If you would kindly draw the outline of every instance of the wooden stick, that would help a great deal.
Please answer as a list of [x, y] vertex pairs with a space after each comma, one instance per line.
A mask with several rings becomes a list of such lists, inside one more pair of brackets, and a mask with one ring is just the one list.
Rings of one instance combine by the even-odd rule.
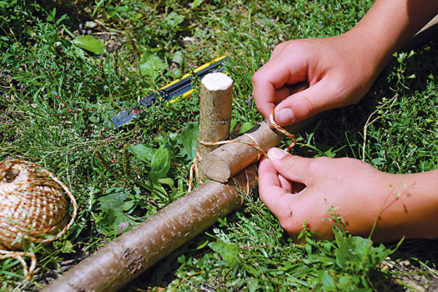
[[407, 51], [418, 48], [424, 45], [429, 41], [433, 39], [437, 39], [438, 35], [438, 15], [437, 15], [433, 18], [420, 30], [409, 40], [404, 44], [403, 45], [401, 49], [403, 51]]
[[257, 183], [257, 167], [253, 165], [226, 184], [210, 181], [203, 184], [190, 193], [180, 198], [143, 222], [102, 248], [46, 287], [43, 291], [50, 292], [61, 291], [65, 292], [92, 291], [115, 291], [122, 287], [164, 257], [216, 222], [218, 218], [223, 217], [241, 205], [242, 199], [238, 189], [245, 190], [249, 187], [255, 187]]
[[[200, 101], [199, 134], [199, 141], [214, 142], [225, 140], [228, 138], [230, 131], [230, 126], [232, 106], [232, 97], [233, 79], [222, 73], [209, 73], [201, 81]], [[209, 146], [198, 143], [198, 153], [201, 158], [206, 154], [217, 148], [219, 146]]]
[[[243, 143], [238, 142], [227, 144], [220, 147], [206, 155], [202, 160], [200, 164], [201, 172], [209, 178], [216, 181], [222, 182], [226, 182], [233, 176], [249, 165], [257, 161], [259, 157], [259, 153], [257, 149], [248, 144], [254, 144], [253, 139], [259, 148], [266, 152], [272, 147], [277, 146], [282, 138], [282, 134], [277, 132], [271, 128], [266, 121], [264, 121], [247, 132], [251, 137], [245, 136], [238, 137]], [[287, 128], [290, 133], [296, 132], [305, 127], [315, 119], [311, 118], [309, 119], [295, 124]]]
[[[235, 174], [256, 161], [259, 156], [259, 153], [256, 148], [249, 145], [254, 143], [250, 137], [242, 136], [239, 138], [243, 143], [237, 142], [224, 145], [204, 156], [200, 164], [201, 172], [211, 179], [220, 182], [226, 182]], [[247, 132], [262, 150], [266, 151], [272, 147], [278, 145], [282, 137], [271, 129], [266, 121], [265, 121]]]
[[[416, 33], [416, 35], [418, 35], [426, 31], [427, 30], [428, 30], [437, 25], [438, 25], [438, 15], [437, 15], [431, 19], [425, 26]], [[435, 36], [436, 38], [436, 35]]]

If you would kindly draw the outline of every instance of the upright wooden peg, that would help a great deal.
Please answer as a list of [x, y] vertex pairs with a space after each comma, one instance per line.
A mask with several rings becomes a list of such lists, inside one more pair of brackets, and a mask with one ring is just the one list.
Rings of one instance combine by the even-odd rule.
[[[200, 108], [199, 129], [200, 133], [199, 137], [200, 141], [209, 142], [215, 142], [225, 140], [228, 138], [230, 131], [230, 127], [232, 104], [232, 97], [233, 79], [222, 73], [209, 73], [201, 81], [200, 104]], [[198, 153], [201, 157], [217, 148], [219, 146], [209, 146], [198, 143]]]

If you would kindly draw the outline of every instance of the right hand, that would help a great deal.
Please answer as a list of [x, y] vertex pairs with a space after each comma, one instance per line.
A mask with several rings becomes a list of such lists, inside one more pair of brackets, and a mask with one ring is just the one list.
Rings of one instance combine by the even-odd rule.
[[[253, 85], [253, 94], [258, 109], [267, 120], [275, 107], [274, 119], [279, 125], [286, 126], [302, 120], [322, 111], [353, 104], [363, 97], [369, 89], [380, 71], [381, 65], [381, 59], [374, 52], [372, 48], [364, 47], [364, 41], [357, 35], [346, 33], [346, 34], [334, 37], [317, 39], [303, 39], [284, 42], [278, 45], [274, 50], [269, 61], [254, 74], [252, 79]], [[299, 92], [292, 92], [287, 85], [293, 85], [307, 81], [309, 87]]]

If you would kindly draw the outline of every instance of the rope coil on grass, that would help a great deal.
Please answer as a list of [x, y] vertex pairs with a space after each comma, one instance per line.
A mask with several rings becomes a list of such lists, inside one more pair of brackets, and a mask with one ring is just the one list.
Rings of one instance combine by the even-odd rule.
[[[71, 226], [76, 218], [78, 206], [74, 197], [65, 184], [60, 181], [57, 177], [37, 164], [19, 159], [6, 159], [0, 163], [0, 197], [2, 201], [0, 205], [0, 247], [8, 249], [0, 251], [0, 259], [11, 258], [16, 258], [23, 266], [25, 278], [30, 279], [36, 264], [36, 258], [34, 254], [29, 252], [11, 251], [23, 248], [23, 240], [29, 240], [36, 243], [48, 243], [60, 238]], [[65, 197], [69, 197], [70, 203], [73, 208], [70, 220], [68, 220], [68, 204]], [[31, 264], [29, 269], [22, 256], [31, 257]]]

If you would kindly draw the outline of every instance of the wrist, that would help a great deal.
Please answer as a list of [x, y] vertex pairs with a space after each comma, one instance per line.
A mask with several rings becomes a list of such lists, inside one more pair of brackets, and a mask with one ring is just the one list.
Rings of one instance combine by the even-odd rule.
[[384, 174], [383, 187], [380, 196], [381, 205], [379, 208], [379, 219], [376, 228], [375, 237], [380, 240], [400, 238], [404, 236], [408, 238], [433, 238], [438, 236], [438, 230], [433, 222], [438, 221], [438, 170], [413, 174]]
[[376, 77], [388, 62], [391, 56], [392, 52], [387, 50], [387, 49], [376, 41], [371, 41], [372, 39], [368, 31], [361, 29], [353, 29], [340, 36], [343, 38], [343, 39], [347, 49], [352, 51], [355, 55], [358, 62], [362, 63], [367, 69], [364, 73], [368, 72], [374, 77]]
[[361, 47], [373, 54], [375, 60], [379, 65], [381, 69], [390, 59], [394, 51], [401, 47], [404, 43], [416, 33], [431, 19], [438, 13], [438, 2], [427, 0], [407, 0], [393, 1], [377, 0], [364, 17], [360, 20], [358, 24], [347, 33], [353, 35], [361, 40]]

